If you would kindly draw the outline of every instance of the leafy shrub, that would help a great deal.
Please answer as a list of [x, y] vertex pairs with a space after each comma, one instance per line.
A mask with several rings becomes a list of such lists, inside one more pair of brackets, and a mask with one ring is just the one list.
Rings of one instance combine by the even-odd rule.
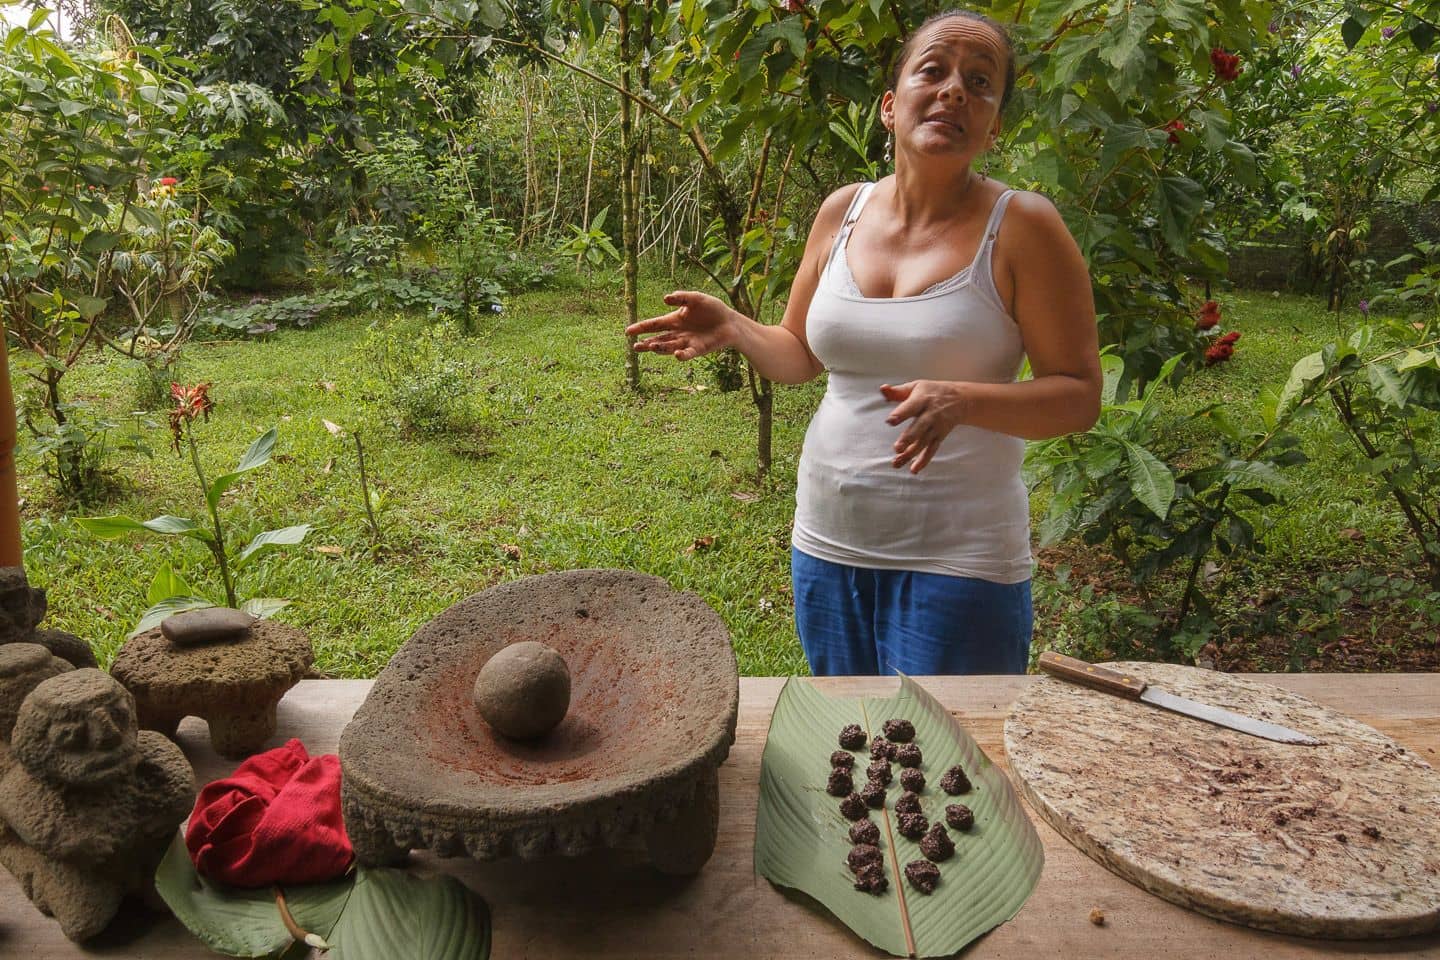
[[[1385, 493], [1396, 503], [1428, 569], [1432, 586], [1440, 590], [1440, 324], [1440, 315], [1421, 312], [1357, 327], [1345, 341], [1335, 341], [1296, 362], [1277, 404], [1285, 411], [1312, 409], [1322, 399], [1327, 401], [1340, 426], [1363, 457], [1364, 466]], [[1424, 276], [1403, 288], [1411, 293], [1426, 288]], [[1425, 300], [1418, 292], [1411, 300]]]
[[404, 429], [426, 437], [474, 433], [481, 423], [472, 394], [473, 372], [444, 337], [443, 330], [432, 326], [421, 328], [417, 334], [405, 326], [394, 323], [373, 327], [361, 348], [383, 384], [382, 399], [388, 403]]
[[338, 274], [354, 280], [366, 280], [389, 273], [398, 273], [404, 238], [400, 230], [390, 224], [360, 224], [340, 228], [333, 234], [329, 256], [330, 267]]
[[[1121, 399], [1117, 391], [1126, 370], [1116, 355], [1102, 355], [1105, 382], [1100, 419], [1088, 434], [1064, 436], [1030, 446], [1025, 465], [1033, 486], [1049, 486], [1051, 505], [1039, 528], [1042, 547], [1075, 535], [1092, 544], [1104, 541], [1135, 582], [1156, 625], [1151, 656], [1190, 660], [1216, 629], [1211, 601], [1204, 595], [1201, 570], [1214, 553], [1233, 562], [1265, 548], [1255, 535], [1254, 514], [1279, 502], [1288, 485], [1278, 469], [1304, 462], [1296, 437], [1287, 432], [1290, 414], [1269, 415], [1262, 431], [1245, 430], [1232, 422], [1217, 404], [1184, 416], [1163, 418], [1155, 399], [1182, 359], [1172, 356], [1148, 389], [1132, 400]], [[1182, 582], [1178, 604], [1172, 609], [1147, 587], [1157, 576], [1178, 565]], [[1199, 426], [1214, 445], [1208, 450], [1186, 443]]]
[[154, 455], [143, 439], [142, 428], [154, 425], [140, 419], [125, 425], [94, 412], [88, 404], [80, 402], [58, 404], [53, 411], [45, 411], [36, 395], [31, 394], [22, 401], [21, 419], [32, 438], [35, 450], [48, 477], [56, 481], [63, 496], [78, 503], [97, 503], [109, 496], [117, 486], [116, 472], [111, 462], [116, 455]]

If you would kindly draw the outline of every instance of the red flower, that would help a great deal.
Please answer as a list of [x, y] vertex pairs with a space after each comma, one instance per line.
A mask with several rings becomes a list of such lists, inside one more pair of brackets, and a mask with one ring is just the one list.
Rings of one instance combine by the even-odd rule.
[[1200, 330], [1210, 330], [1219, 324], [1221, 317], [1221, 313], [1218, 303], [1213, 300], [1207, 300], [1200, 310], [1196, 324], [1196, 328]]
[[172, 434], [172, 445], [176, 453], [180, 453], [180, 443], [183, 438], [183, 428], [185, 423], [199, 417], [207, 420], [216, 403], [207, 394], [212, 384], [204, 382], [188, 387], [181, 384], [171, 382], [171, 394], [176, 403], [169, 413], [169, 422]]
[[161, 186], [174, 186], [179, 182], [177, 178], [173, 177], [161, 177], [158, 182]]
[[786, 10], [792, 13], [801, 12], [803, 9], [803, 4], [802, 0], [784, 0], [784, 5]]
[[1243, 69], [1239, 64], [1240, 58], [1238, 54], [1227, 53], [1223, 48], [1212, 48], [1210, 56], [1211, 63], [1217, 77], [1223, 82], [1228, 82], [1237, 79]]
[[1178, 144], [1180, 141], [1178, 136], [1178, 132], [1185, 130], [1186, 126], [1181, 120], [1177, 118], [1165, 124], [1164, 129], [1168, 134], [1168, 142], [1172, 144]]
[[1205, 366], [1210, 366], [1227, 361], [1233, 356], [1234, 346], [1230, 343], [1213, 343], [1205, 352], [1204, 359]]
[[1239, 331], [1231, 331], [1218, 338], [1216, 343], [1232, 346], [1240, 339], [1241, 335]]

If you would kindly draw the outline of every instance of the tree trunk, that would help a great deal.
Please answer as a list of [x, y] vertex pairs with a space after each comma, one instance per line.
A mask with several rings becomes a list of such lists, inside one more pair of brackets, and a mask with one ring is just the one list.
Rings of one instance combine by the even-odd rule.
[[[638, 265], [636, 191], [635, 135], [631, 99], [633, 76], [633, 57], [629, 3], [617, 3], [619, 18], [619, 47], [621, 98], [621, 164], [623, 267], [626, 326], [635, 323], [638, 317], [638, 295], [637, 291]], [[638, 391], [640, 387], [638, 353], [632, 349], [636, 338], [630, 335], [627, 339], [626, 362], [626, 379], [629, 390]]]
[[8, 348], [4, 347], [8, 339], [4, 326], [0, 326], [0, 567], [22, 566], [22, 549], [20, 533], [17, 476], [14, 456], [18, 430], [8, 365]]

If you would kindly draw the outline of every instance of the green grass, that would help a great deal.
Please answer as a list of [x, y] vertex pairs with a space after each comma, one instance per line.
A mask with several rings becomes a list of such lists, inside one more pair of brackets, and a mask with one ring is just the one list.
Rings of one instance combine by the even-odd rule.
[[[777, 390], [774, 473], [764, 485], [755, 481], [755, 417], [747, 393], [721, 394], [701, 366], [645, 356], [641, 394], [624, 389], [623, 305], [613, 289], [570, 281], [559, 289], [518, 296], [478, 337], [448, 336], [446, 349], [468, 370], [467, 426], [429, 439], [403, 426], [376, 371], [376, 324], [409, 342], [425, 327], [421, 318], [368, 314], [256, 341], [195, 343], [186, 349], [181, 378], [213, 381], [217, 411], [197, 432], [210, 476], [232, 466], [250, 441], [273, 424], [281, 428], [276, 460], [227, 493], [222, 510], [239, 546], [263, 529], [310, 521], [316, 527], [307, 543], [274, 553], [241, 578], [242, 595], [292, 598], [281, 618], [306, 630], [315, 642], [318, 670], [337, 676], [374, 676], [406, 637], [435, 614], [473, 592], [524, 575], [582, 567], [624, 567], [658, 575], [707, 599], [729, 625], [743, 674], [803, 674], [806, 665], [794, 634], [788, 575], [788, 546], [796, 463], [803, 433], [822, 385]], [[215, 600], [223, 594], [198, 545], [156, 537], [105, 543], [86, 536], [68, 517], [121, 512], [142, 519], [165, 512], [200, 519], [203, 503], [187, 462], [170, 453], [163, 414], [146, 436], [156, 455], [116, 463], [122, 491], [109, 502], [80, 509], [60, 504], [23, 439], [20, 459], [23, 534], [30, 578], [50, 591], [49, 624], [85, 636], [107, 663], [145, 606], [145, 591], [157, 565], [168, 562]], [[1258, 575], [1391, 558], [1405, 537], [1395, 510], [1356, 469], [1356, 456], [1325, 419], [1301, 427], [1312, 463], [1291, 472], [1301, 495], [1287, 508], [1273, 511]], [[1338, 333], [1340, 324], [1311, 299], [1239, 293], [1223, 297], [1227, 327], [1244, 332], [1234, 361], [1194, 375], [1168, 403], [1181, 410], [1219, 398], [1250, 418], [1261, 386], [1282, 382], [1292, 362]], [[71, 397], [122, 418], [133, 406], [133, 374], [124, 364], [96, 357], [66, 380]], [[352, 446], [329, 434], [324, 419], [363, 435], [372, 485], [384, 491], [384, 550], [371, 557]], [[658, 311], [667, 280], [644, 282], [641, 302]], [[1364, 543], [1340, 536], [1346, 527], [1363, 531]], [[20, 386], [24, 358], [11, 360]]]

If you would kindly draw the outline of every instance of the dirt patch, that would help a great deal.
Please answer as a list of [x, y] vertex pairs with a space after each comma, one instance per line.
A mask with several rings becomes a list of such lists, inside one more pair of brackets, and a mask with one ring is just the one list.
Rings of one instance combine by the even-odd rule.
[[[1196, 652], [1192, 662], [1227, 672], [1440, 672], [1439, 606], [1427, 598], [1428, 588], [1414, 580], [1416, 571], [1397, 563], [1390, 569], [1357, 563], [1347, 566], [1299, 566], [1279, 572], [1211, 571], [1216, 580], [1206, 591], [1216, 602], [1217, 635]], [[1154, 647], [1156, 610], [1163, 616], [1163, 605], [1153, 603], [1147, 615], [1145, 596], [1114, 557], [1101, 547], [1069, 543], [1039, 551], [1037, 558], [1036, 649], [1045, 649], [1048, 638], [1065, 638], [1076, 654], [1095, 660], [1131, 657], [1185, 660], [1181, 655], [1166, 657]], [[1163, 595], [1170, 584], [1156, 584], [1152, 595]], [[1047, 590], [1055, 598], [1048, 605], [1043, 599]], [[1130, 642], [1113, 640], [1117, 635], [1130, 637]]]

